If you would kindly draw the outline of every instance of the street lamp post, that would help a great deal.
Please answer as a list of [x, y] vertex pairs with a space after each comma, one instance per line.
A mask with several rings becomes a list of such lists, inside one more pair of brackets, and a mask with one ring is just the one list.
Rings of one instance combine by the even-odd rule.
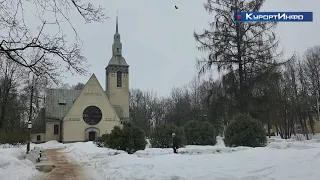
[[31, 121], [28, 121], [28, 136], [27, 151], [27, 155], [29, 153], [30, 149], [30, 145], [31, 137], [30, 139], [31, 135], [31, 131], [32, 125]]
[[27, 154], [29, 153], [30, 149], [31, 133], [32, 123], [31, 119], [32, 121], [32, 111], [33, 105], [32, 107], [33, 100], [34, 84], [35, 83], [34, 76], [32, 78], [31, 90], [30, 101], [29, 115], [28, 126], [28, 139], [27, 150]]

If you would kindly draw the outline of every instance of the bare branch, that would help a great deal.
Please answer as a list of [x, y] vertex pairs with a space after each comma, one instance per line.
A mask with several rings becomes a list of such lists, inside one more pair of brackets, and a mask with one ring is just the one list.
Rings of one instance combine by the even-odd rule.
[[[85, 23], [96, 22], [102, 22], [107, 18], [104, 13], [104, 9], [100, 6], [95, 6], [91, 3], [86, 3], [82, 0], [30, 0], [26, 1], [18, 0], [3, 0], [0, 4], [0, 27], [1, 31], [0, 38], [0, 55], [5, 55], [6, 57], [20, 66], [24, 67], [35, 73], [48, 76], [56, 80], [57, 76], [62, 73], [62, 66], [64, 72], [68, 71], [72, 73], [83, 74], [87, 73], [86, 59], [82, 54], [82, 43], [78, 34], [70, 18], [71, 13], [78, 13], [84, 19]], [[63, 33], [70, 27], [74, 33], [75, 42], [67, 42], [66, 37], [72, 35]], [[34, 23], [38, 23], [38, 27], [34, 27], [27, 23], [26, 18]], [[35, 33], [34, 28], [39, 28]], [[70, 25], [65, 27], [65, 24]]]

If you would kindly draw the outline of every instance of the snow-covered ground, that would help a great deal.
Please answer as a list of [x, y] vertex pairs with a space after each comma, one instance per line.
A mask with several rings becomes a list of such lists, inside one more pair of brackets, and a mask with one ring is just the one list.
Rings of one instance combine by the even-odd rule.
[[[96, 147], [92, 142], [81, 143], [63, 144], [53, 141], [37, 145], [36, 146], [43, 148], [66, 148], [62, 151], [68, 152], [71, 158], [89, 167], [87, 173], [98, 174], [97, 179], [120, 180], [130, 179], [179, 180], [186, 179], [195, 180], [199, 179], [204, 180], [251, 180], [260, 179], [267, 180], [271, 179], [282, 180], [318, 180], [320, 176], [320, 134], [308, 141], [298, 141], [294, 139], [287, 140], [283, 140], [277, 137], [269, 139], [270, 142], [267, 147], [259, 148], [240, 147], [234, 148], [229, 148], [225, 147], [220, 137], [216, 146], [189, 146], [179, 149], [179, 154], [173, 154], [171, 149], [147, 148], [132, 155], [130, 155], [122, 151]], [[19, 154], [21, 155], [19, 148], [11, 148], [9, 149], [0, 149], [0, 179], [13, 180], [17, 180], [25, 174], [34, 174], [36, 171], [30, 166], [30, 162], [18, 160]], [[3, 165], [3, 156], [5, 158], [8, 165]], [[12, 169], [19, 169], [18, 173], [12, 173]]]
[[0, 145], [0, 180], [25, 180], [30, 178], [38, 173], [38, 172], [35, 168], [33, 163], [31, 161], [24, 159], [25, 157], [26, 151], [26, 147], [25, 146], [19, 147], [10, 147], [7, 145]]
[[320, 143], [319, 139], [315, 139], [308, 141], [298, 142], [294, 140], [282, 140], [278, 138], [272, 138], [268, 146], [263, 148], [250, 148], [246, 147], [228, 148], [224, 146], [220, 138], [216, 146], [189, 146], [179, 149], [179, 154], [173, 154], [171, 149], [148, 148], [145, 150], [136, 152], [133, 156], [124, 152], [95, 147], [91, 142], [83, 143], [68, 147], [65, 151], [69, 152], [76, 160], [92, 167], [105, 179], [177, 179], [187, 179], [194, 180], [199, 179], [210, 180], [214, 179], [233, 180], [241, 179], [245, 180], [254, 179], [281, 179], [314, 180], [318, 180], [320, 176]]

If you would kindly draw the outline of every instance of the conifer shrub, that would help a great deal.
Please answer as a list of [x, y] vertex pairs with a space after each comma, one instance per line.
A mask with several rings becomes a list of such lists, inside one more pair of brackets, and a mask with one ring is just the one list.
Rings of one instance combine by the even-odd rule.
[[130, 124], [125, 124], [122, 130], [123, 134], [123, 141], [124, 141], [126, 146], [125, 146], [124, 150], [130, 154], [131, 154], [139, 150], [143, 150], [145, 149], [147, 144], [145, 132], [140, 128], [136, 126], [134, 126]]
[[133, 154], [135, 152], [139, 150], [144, 150], [146, 146], [147, 142], [146, 143], [145, 135], [144, 131], [140, 128], [132, 125], [129, 123], [124, 125], [122, 129], [118, 126], [115, 126], [111, 133], [109, 134], [105, 134], [98, 138], [96, 142], [97, 146], [110, 148], [114, 149], [121, 150], [128, 152], [129, 154]]
[[250, 147], [261, 147], [266, 146], [267, 142], [267, 139], [265, 130], [261, 122], [257, 120], [252, 118], [251, 116], [243, 114], [238, 114], [240, 115], [236, 115], [227, 127], [225, 133], [224, 142], [227, 147], [247, 146]]
[[105, 147], [105, 144], [104, 144], [108, 139], [109, 138], [109, 134], [103, 134], [103, 135], [97, 138], [94, 143], [99, 147]]
[[151, 134], [151, 138], [150, 142], [152, 147], [155, 148], [172, 148], [173, 142], [172, 143], [173, 138], [172, 137], [172, 133], [175, 133], [178, 141], [178, 148], [183, 147], [186, 145], [186, 141], [185, 134], [183, 127], [178, 127], [174, 125], [163, 124], [156, 126], [155, 129], [154, 129]]
[[201, 121], [202, 122], [195, 121], [191, 121], [184, 126], [184, 127], [186, 138], [186, 140], [188, 145], [214, 145], [217, 143], [216, 139], [216, 135], [214, 127], [212, 124], [206, 121], [205, 122]]

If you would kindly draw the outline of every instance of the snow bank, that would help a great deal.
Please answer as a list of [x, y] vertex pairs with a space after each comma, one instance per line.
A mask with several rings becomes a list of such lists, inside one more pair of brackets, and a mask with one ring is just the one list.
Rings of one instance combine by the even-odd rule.
[[[304, 151], [294, 149], [276, 149], [267, 147], [263, 148], [249, 148], [245, 150], [229, 153], [193, 155], [179, 154], [173, 154], [170, 148], [171, 153], [160, 153], [153, 156], [148, 156], [140, 157], [136, 155], [131, 155], [124, 153], [113, 156], [108, 155], [109, 149], [97, 148], [93, 146], [91, 151], [89, 145], [84, 145], [74, 146], [73, 155], [95, 169], [100, 175], [106, 179], [154, 179], [158, 180], [165, 179], [188, 179], [192, 180], [203, 179], [205, 180], [218, 179], [230, 180], [241, 179], [245, 180], [250, 179], [287, 179], [306, 180], [311, 179], [316, 180], [320, 175], [318, 168], [320, 164], [320, 148], [305, 149]], [[199, 149], [214, 149], [214, 147], [199, 147]], [[163, 151], [169, 151], [169, 149], [163, 149]], [[145, 150], [150, 152], [150, 149]]]
[[51, 149], [60, 148], [64, 148], [68, 147], [73, 146], [73, 143], [68, 144], [64, 144], [59, 142], [55, 140], [51, 140], [53, 141], [44, 142], [46, 143], [38, 144], [34, 145], [34, 147], [38, 147], [42, 149]]
[[320, 140], [320, 133], [313, 135], [312, 139], [315, 139]]
[[63, 151], [68, 153], [79, 162], [83, 162], [94, 161], [95, 159], [104, 158], [104, 157], [116, 155], [125, 153], [126, 155], [126, 152], [122, 151], [105, 148], [100, 148], [96, 146], [93, 142], [80, 142], [78, 143], [73, 143], [72, 145], [65, 149]]
[[314, 148], [318, 147], [320, 145], [315, 144], [311, 142], [307, 143], [303, 142], [272, 142], [267, 145], [267, 147], [277, 149], [291, 149], [302, 150]]
[[75, 143], [63, 151], [69, 152], [72, 157], [82, 163], [87, 165], [105, 179], [138, 179], [163, 180], [167, 179], [204, 180], [220, 179], [229, 180], [268, 179], [317, 180], [320, 176], [319, 165], [320, 167], [320, 146], [316, 139], [307, 141], [287, 140], [282, 140], [277, 138], [269, 139], [268, 147], [258, 148], [241, 147], [233, 148], [225, 147], [222, 138], [218, 136], [218, 143], [214, 146], [189, 146], [179, 149], [179, 154], [173, 154], [172, 149], [148, 148], [130, 155], [122, 151], [96, 147], [92, 142], [80, 143]]
[[[250, 149], [250, 147], [243, 147], [229, 148], [225, 147], [209, 146], [195, 146], [191, 145], [184, 148], [177, 149], [179, 154], [192, 155], [196, 155], [211, 154], [224, 153], [228, 153], [240, 151]], [[173, 152], [174, 151], [170, 148], [163, 148], [165, 149], [159, 148], [146, 148], [145, 150], [141, 150], [136, 152], [135, 155], [139, 156], [140, 157], [149, 157], [157, 155], [163, 155], [172, 154]]]
[[77, 143], [74, 143], [62, 151], [69, 153], [71, 159], [72, 159], [87, 166], [86, 173], [88, 175], [92, 176], [92, 179], [98, 180], [103, 179], [108, 179], [103, 176], [104, 172], [104, 170], [99, 167], [100, 165], [101, 160], [107, 159], [108, 157], [117, 155], [122, 154], [127, 154], [126, 152], [122, 151], [105, 148], [100, 148], [96, 146], [93, 142], [81, 142]]
[[15, 147], [13, 148], [0, 148], [0, 154], [1, 152], [3, 156], [4, 154], [15, 157], [20, 160], [24, 159], [26, 155], [26, 150], [21, 148]]
[[291, 139], [282, 139], [279, 137], [273, 137], [268, 139], [269, 143], [267, 146], [267, 147], [277, 149], [291, 149], [302, 150], [314, 148], [320, 148], [320, 134], [315, 134], [317, 135], [311, 136], [313, 138], [310, 140], [298, 140], [296, 137], [292, 136]]
[[[250, 149], [250, 147], [245, 147], [227, 148], [225, 145], [222, 137], [218, 136], [217, 139], [217, 144], [214, 146], [205, 146], [189, 145], [183, 148], [179, 148], [178, 153], [179, 151], [179, 154], [197, 155], [204, 154], [211, 154], [224, 153], [228, 153], [240, 151], [248, 149]], [[141, 150], [136, 152], [135, 155], [139, 156], [140, 157], [149, 157], [157, 155], [161, 155], [172, 154], [173, 150], [170, 148], [148, 148], [151, 147], [150, 141], [147, 139], [148, 144], [147, 145], [145, 150]]]
[[34, 164], [30, 161], [28, 160], [24, 160], [25, 156], [25, 150], [21, 148], [0, 148], [0, 179], [7, 180], [23, 180], [28, 179], [32, 177], [36, 174], [39, 172], [35, 169], [35, 168]]

